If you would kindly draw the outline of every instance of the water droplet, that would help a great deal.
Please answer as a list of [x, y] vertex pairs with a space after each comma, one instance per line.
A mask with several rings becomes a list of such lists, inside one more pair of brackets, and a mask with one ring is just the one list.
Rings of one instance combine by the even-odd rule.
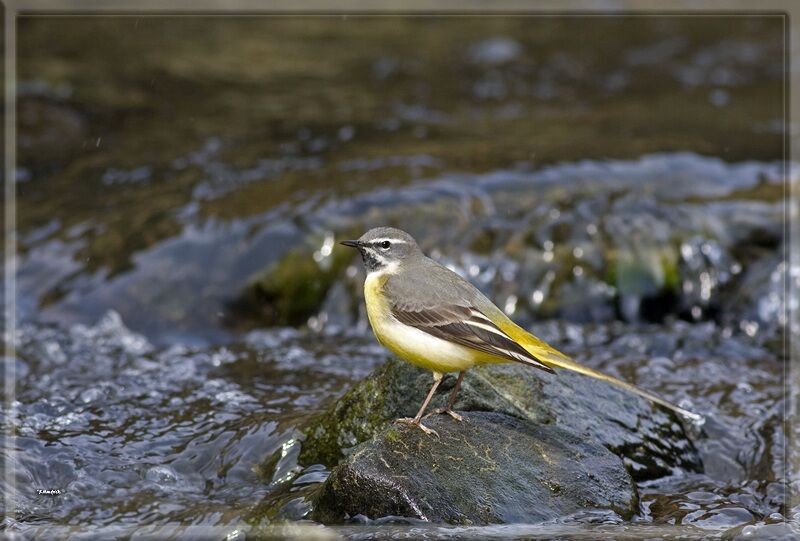
[[323, 257], [327, 257], [331, 255], [334, 242], [334, 237], [332, 232], [328, 232], [325, 237], [325, 239], [320, 249], [320, 253], [321, 253]]
[[740, 326], [741, 330], [751, 337], [755, 336], [758, 331], [759, 327], [758, 323], [753, 321], [744, 320], [740, 322]]
[[101, 389], [97, 387], [93, 387], [83, 391], [80, 395], [80, 400], [85, 403], [93, 402], [102, 397], [103, 393]]
[[730, 338], [733, 334], [733, 330], [731, 327], [727, 326], [722, 329], [722, 336], [725, 338]]
[[505, 302], [504, 311], [507, 315], [512, 315], [516, 311], [516, 307], [518, 299], [516, 295], [510, 295]]
[[705, 300], [709, 300], [711, 296], [711, 291], [714, 285], [714, 281], [711, 276], [708, 272], [702, 272], [699, 277], [700, 281], [700, 293], [701, 299]]
[[170, 485], [174, 485], [178, 479], [178, 475], [172, 467], [164, 465], [158, 465], [160, 466], [155, 466], [148, 469], [145, 475], [146, 479], [161, 486]]

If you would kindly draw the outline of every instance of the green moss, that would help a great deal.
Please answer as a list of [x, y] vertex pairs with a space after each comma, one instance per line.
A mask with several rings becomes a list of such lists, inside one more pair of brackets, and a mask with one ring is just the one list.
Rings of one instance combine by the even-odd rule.
[[353, 256], [353, 252], [342, 247], [334, 246], [330, 255], [319, 261], [315, 260], [314, 253], [310, 248], [304, 247], [292, 250], [249, 282], [238, 300], [233, 303], [233, 307], [239, 312], [268, 325], [288, 325], [297, 326], [305, 323], [309, 317], [318, 312], [330, 288]]
[[374, 376], [365, 380], [336, 401], [332, 409], [314, 419], [304, 431], [306, 437], [299, 458], [300, 464], [313, 464], [317, 463], [333, 466], [343, 458], [345, 450], [371, 438], [386, 422], [386, 414], [384, 410], [385, 396], [384, 390], [387, 386], [393, 365], [389, 363], [378, 370]]
[[635, 247], [627, 249], [610, 251], [605, 276], [606, 282], [616, 287], [620, 295], [648, 296], [663, 292], [671, 292], [676, 290], [680, 282], [679, 269], [677, 263], [677, 248], [672, 246], [664, 247]]
[[521, 379], [515, 373], [493, 370], [489, 367], [480, 367], [475, 370], [482, 378], [508, 393], [509, 396], [522, 397], [526, 395], [530, 385], [527, 381]]
[[676, 292], [679, 290], [681, 279], [678, 264], [677, 248], [676, 250], [665, 250], [661, 252], [661, 259], [660, 257], [663, 279], [663, 283], [662, 287], [663, 291]]
[[617, 256], [616, 251], [613, 250], [608, 252], [606, 259], [606, 263], [604, 277], [604, 281], [609, 285], [615, 288], [617, 283], [618, 277], [618, 273]]

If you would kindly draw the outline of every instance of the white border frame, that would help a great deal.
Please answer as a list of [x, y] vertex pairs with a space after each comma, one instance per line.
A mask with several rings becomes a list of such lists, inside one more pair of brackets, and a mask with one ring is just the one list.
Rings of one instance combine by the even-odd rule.
[[[756, 10], [748, 0], [708, 0], [701, 2], [686, 0], [620, 0], [617, 8], [600, 8], [591, 0], [498, 0], [490, 4], [476, 0], [395, 0], [378, 3], [367, 0], [303, 0], [302, 6], [290, 0], [274, 0], [268, 3], [256, 0], [127, 0], [111, 3], [105, 0], [7, 0], [3, 3], [5, 108], [4, 125], [4, 308], [4, 406], [6, 419], [13, 419], [16, 395], [16, 365], [15, 361], [17, 248], [16, 229], [16, 29], [18, 16], [31, 15], [187, 15], [290, 15], [294, 16], [326, 14], [403, 15], [502, 16], [525, 15], [552, 16], [588, 15], [607, 16], [717, 16], [721, 14], [747, 16], [772, 14], [784, 17], [784, 64], [786, 71], [784, 86], [784, 195], [784, 260], [787, 267], [784, 284], [787, 325], [784, 335], [784, 377], [785, 391], [784, 414], [787, 442], [784, 453], [784, 461], [789, 472], [800, 472], [800, 449], [796, 449], [791, 436], [800, 433], [797, 417], [800, 412], [800, 372], [793, 367], [798, 355], [798, 341], [792, 342], [791, 335], [800, 336], [800, 298], [798, 288], [800, 281], [800, 258], [797, 242], [800, 237], [798, 186], [800, 179], [789, 167], [800, 154], [797, 150], [800, 137], [800, 68], [800, 41], [793, 30], [799, 30], [800, 4], [794, 0], [762, 0]], [[9, 463], [3, 465], [7, 490], [4, 496], [5, 517], [14, 517], [16, 496], [15, 474]], [[800, 494], [786, 494], [789, 510], [800, 506]], [[6, 423], [4, 434], [10, 446], [14, 446], [15, 435], [11, 423]], [[63, 535], [79, 533], [71, 529], [60, 530]]]

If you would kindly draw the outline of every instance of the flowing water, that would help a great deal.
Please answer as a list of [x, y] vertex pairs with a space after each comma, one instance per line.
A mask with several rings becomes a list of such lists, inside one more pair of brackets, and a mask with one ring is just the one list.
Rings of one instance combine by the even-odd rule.
[[[133, 17], [21, 18], [19, 24], [17, 333], [5, 362], [17, 376], [16, 395], [3, 411], [3, 423], [17, 437], [3, 440], [8, 504], [5, 533], [34, 537], [154, 535], [240, 539], [247, 535], [335, 538], [698, 538], [789, 538], [798, 512], [786, 490], [799, 482], [790, 470], [786, 284], [800, 275], [784, 261], [784, 210], [782, 21], [778, 18], [322, 17]], [[324, 528], [306, 520], [313, 491], [330, 471], [323, 465], [297, 465], [299, 426], [389, 357], [370, 334], [359, 292], [364, 271], [336, 242], [383, 223], [408, 229], [428, 253], [476, 283], [515, 319], [586, 363], [636, 383], [708, 415], [697, 441], [705, 472], [681, 472], [640, 485], [641, 512], [630, 522], [610, 512], [589, 511], [546, 524], [452, 527], [380, 516]]]

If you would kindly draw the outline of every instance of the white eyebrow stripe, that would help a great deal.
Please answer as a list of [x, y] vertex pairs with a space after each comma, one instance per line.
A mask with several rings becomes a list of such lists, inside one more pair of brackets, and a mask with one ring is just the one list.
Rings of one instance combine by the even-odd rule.
[[398, 244], [407, 244], [406, 240], [391, 238], [380, 238], [370, 241], [370, 244], [383, 242], [384, 241], [389, 241]]

